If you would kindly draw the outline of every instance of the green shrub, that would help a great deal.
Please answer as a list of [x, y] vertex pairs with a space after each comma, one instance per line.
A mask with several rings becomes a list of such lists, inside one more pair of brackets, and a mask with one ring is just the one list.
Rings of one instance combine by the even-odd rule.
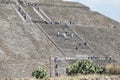
[[38, 79], [45, 78], [49, 77], [49, 75], [46, 70], [42, 69], [44, 68], [40, 68], [32, 72], [32, 76]]
[[96, 72], [96, 73], [101, 74], [105, 72], [105, 67], [97, 66], [95, 66]]
[[105, 70], [105, 68], [104, 67], [96, 66], [91, 62], [87, 60], [82, 60], [84, 61], [78, 61], [72, 64], [66, 68], [66, 71], [67, 75], [75, 75], [79, 73], [84, 74], [98, 73], [100, 73], [100, 74], [104, 72]]

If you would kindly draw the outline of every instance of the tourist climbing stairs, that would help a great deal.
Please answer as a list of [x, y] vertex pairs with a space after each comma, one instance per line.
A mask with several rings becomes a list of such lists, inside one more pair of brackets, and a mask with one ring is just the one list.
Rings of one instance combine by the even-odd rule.
[[69, 56], [84, 55], [94, 55], [94, 53], [92, 53], [92, 52], [88, 47], [85, 42], [83, 42], [77, 37], [78, 36], [74, 34], [69, 28], [70, 27], [64, 27], [64, 25], [60, 24], [55, 25], [57, 24], [49, 24], [39, 23], [41, 26], [49, 36], [53, 39], [56, 44], [57, 42], [57, 46], [58, 44], [63, 51], [65, 56]]

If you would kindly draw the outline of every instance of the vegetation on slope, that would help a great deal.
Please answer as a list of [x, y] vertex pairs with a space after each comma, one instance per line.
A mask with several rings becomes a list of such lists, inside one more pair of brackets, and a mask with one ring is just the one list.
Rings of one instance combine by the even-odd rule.
[[66, 68], [66, 71], [67, 75], [75, 75], [80, 73], [83, 74], [88, 74], [99, 73], [100, 74], [105, 72], [105, 68], [103, 67], [94, 65], [93, 63], [87, 60], [82, 60], [84, 61], [78, 61], [72, 64]]
[[49, 77], [49, 75], [47, 71], [40, 67], [40, 68], [32, 72], [32, 76], [38, 79], [47, 78]]
[[106, 65], [105, 70], [106, 68], [106, 73], [109, 74], [120, 75], [120, 65], [118, 64], [108, 64], [110, 65]]

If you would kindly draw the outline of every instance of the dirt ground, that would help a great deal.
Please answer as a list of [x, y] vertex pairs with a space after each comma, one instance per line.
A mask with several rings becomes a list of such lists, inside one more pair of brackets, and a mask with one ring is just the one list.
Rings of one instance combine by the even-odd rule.
[[11, 79], [0, 79], [1, 80], [120, 80], [120, 75], [99, 75], [93, 74], [91, 75], [85, 75], [71, 76], [62, 76], [56, 77], [45, 79], [41, 79], [29, 78], [25, 78]]

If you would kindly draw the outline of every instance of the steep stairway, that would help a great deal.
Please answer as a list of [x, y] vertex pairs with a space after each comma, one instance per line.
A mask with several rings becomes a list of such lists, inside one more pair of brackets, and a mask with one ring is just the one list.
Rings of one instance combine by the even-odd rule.
[[[67, 57], [68, 56], [69, 57], [79, 55], [94, 55], [95, 56], [94, 52], [93, 54], [92, 52], [89, 48], [85, 43], [86, 42], [81, 41], [78, 37], [78, 36], [74, 34], [74, 31], [73, 33], [69, 27], [64, 28], [64, 26], [60, 24], [59, 25], [53, 24], [49, 24], [39, 23], [41, 26], [49, 36], [53, 39], [56, 44], [60, 46], [60, 47], [63, 51], [65, 56]], [[64, 33], [68, 34], [66, 37], [66, 38], [61, 34], [65, 34]], [[62, 33], [60, 34], [62, 35], [58, 35], [58, 32]], [[73, 37], [70, 36], [73, 34]]]

